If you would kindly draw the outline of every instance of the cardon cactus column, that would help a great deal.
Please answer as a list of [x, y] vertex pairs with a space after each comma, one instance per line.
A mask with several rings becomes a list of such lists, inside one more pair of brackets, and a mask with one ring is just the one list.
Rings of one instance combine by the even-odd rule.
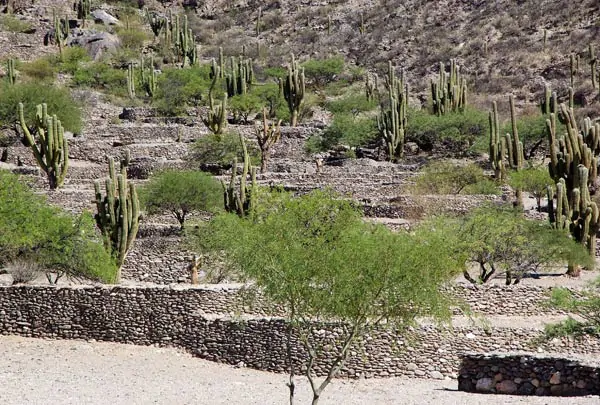
[[507, 139], [508, 152], [510, 167], [515, 170], [519, 170], [525, 167], [525, 163], [523, 147], [523, 143], [519, 139], [517, 125], [516, 112], [513, 95], [510, 95], [509, 98], [511, 121], [512, 137], [508, 133], [506, 137]]
[[497, 103], [494, 101], [492, 105], [492, 111], [489, 112], [489, 127], [490, 131], [489, 154], [490, 161], [495, 172], [495, 179], [501, 182], [506, 179], [506, 168], [504, 162], [504, 158], [506, 155], [506, 138], [500, 136], [500, 129], [499, 118], [497, 110]]
[[[257, 186], [256, 177], [256, 169], [250, 166], [250, 158], [243, 135], [239, 135], [243, 151], [243, 164], [242, 173], [239, 182], [239, 192], [236, 188], [237, 163], [237, 159], [233, 159], [231, 178], [228, 186], [222, 181], [224, 196], [224, 205], [227, 212], [235, 213], [241, 217], [252, 215], [256, 207], [256, 190]], [[247, 177], [250, 172], [251, 179], [251, 186], [247, 187]]]
[[128, 94], [131, 99], [135, 99], [136, 94], [135, 93], [135, 74], [133, 66], [133, 63], [129, 63], [128, 68], [127, 78], [127, 82]]
[[129, 159], [128, 155], [121, 163], [121, 173], [116, 174], [113, 158], [109, 158], [109, 176], [104, 182], [104, 196], [101, 189], [101, 181], [96, 181], [94, 185], [97, 211], [95, 217], [96, 223], [102, 234], [105, 248], [113, 257], [119, 269], [117, 275], [117, 283], [121, 278], [121, 268], [128, 252], [131, 248], [138, 232], [140, 211], [137, 193], [134, 184], [127, 182], [126, 166]]
[[47, 107], [45, 103], [37, 106], [37, 111], [33, 129], [30, 130], [25, 121], [23, 104], [19, 102], [18, 109], [18, 113], [20, 125], [25, 137], [25, 143], [30, 147], [39, 166], [46, 173], [49, 183], [50, 189], [54, 190], [62, 185], [67, 173], [69, 164], [68, 151], [68, 144], [64, 134], [64, 130], [56, 115], [48, 116]]
[[16, 76], [15, 59], [11, 58], [9, 58], [7, 62], [7, 78], [10, 85], [14, 85], [16, 82]]
[[304, 69], [300, 67], [297, 61], [296, 62], [293, 54], [292, 54], [287, 76], [284, 82], [280, 82], [282, 87], [284, 97], [287, 103], [291, 115], [290, 124], [293, 127], [297, 126], [301, 105], [303, 101], [305, 92], [305, 82]]
[[150, 62], [149, 71], [146, 71], [144, 58], [142, 54], [140, 66], [141, 78], [141, 82], [142, 86], [146, 93], [152, 99], [156, 93], [157, 87], [157, 81], [156, 72], [154, 69], [154, 60], [152, 56]]
[[[550, 175], [556, 182], [556, 191], [557, 205], [555, 209], [550, 198], [549, 217], [552, 224], [556, 227], [569, 229], [574, 239], [585, 245], [591, 254], [595, 255], [595, 237], [600, 225], [597, 204], [590, 199], [590, 187], [596, 187], [598, 160], [597, 155], [600, 150], [600, 123], [592, 123], [590, 119], [585, 119], [582, 131], [578, 129], [573, 110], [562, 103], [559, 111], [567, 127], [567, 134], [559, 139], [556, 134], [556, 117], [553, 113], [547, 120], [550, 156], [549, 171]], [[553, 196], [553, 190], [549, 190], [549, 198]]]
[[385, 81], [388, 92], [388, 101], [389, 105], [387, 108], [381, 107], [380, 115], [377, 118], [378, 131], [385, 143], [389, 160], [395, 162], [402, 158], [404, 153], [405, 133], [407, 121], [406, 115], [408, 95], [408, 87], [405, 83], [404, 76], [399, 80], [395, 75], [391, 60], [388, 63], [388, 74]]

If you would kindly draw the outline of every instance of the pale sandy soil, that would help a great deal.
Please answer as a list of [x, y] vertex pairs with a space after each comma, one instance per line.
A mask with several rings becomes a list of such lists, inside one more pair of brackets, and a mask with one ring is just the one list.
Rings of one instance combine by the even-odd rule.
[[[247, 369], [240, 369], [200, 360], [178, 350], [97, 342], [41, 340], [10, 336], [0, 336], [0, 400], [3, 405], [46, 405], [51, 404], [70, 405], [102, 404], [119, 405], [166, 404], [182, 405], [189, 404], [266, 405], [287, 403], [286, 376]], [[452, 380], [443, 381], [393, 378], [351, 381], [338, 379], [325, 391], [321, 404], [343, 405], [386, 404], [419, 405], [427, 404], [454, 405], [492, 405], [509, 404], [556, 405], [560, 404], [579, 405], [600, 403], [599, 397], [557, 398], [481, 395], [456, 392], [457, 382]], [[309, 404], [311, 396], [306, 381], [299, 381], [296, 404]]]

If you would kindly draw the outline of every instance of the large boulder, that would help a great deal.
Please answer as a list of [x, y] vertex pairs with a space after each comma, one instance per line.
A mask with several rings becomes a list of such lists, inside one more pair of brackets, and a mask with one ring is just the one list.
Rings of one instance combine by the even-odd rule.
[[69, 39], [68, 44], [70, 46], [79, 46], [85, 49], [94, 60], [98, 60], [105, 53], [114, 51], [120, 46], [120, 42], [117, 36], [114, 35], [107, 32], [101, 32], [82, 30], [75, 31], [73, 37]]
[[101, 23], [105, 25], [115, 25], [119, 24], [119, 20], [113, 16], [107, 13], [106, 11], [98, 9], [91, 12], [91, 14], [93, 18], [96, 23]]

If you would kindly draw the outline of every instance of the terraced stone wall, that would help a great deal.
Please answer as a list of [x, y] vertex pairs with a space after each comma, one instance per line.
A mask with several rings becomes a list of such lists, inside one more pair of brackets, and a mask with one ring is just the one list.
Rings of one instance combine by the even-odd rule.
[[459, 384], [459, 390], [469, 392], [553, 396], [600, 395], [600, 367], [593, 365], [583, 364], [579, 361], [557, 357], [547, 357], [517, 354], [513, 355], [509, 354], [467, 354], [462, 359], [458, 380]]
[[[206, 359], [280, 373], [286, 371], [285, 348], [287, 324], [281, 318], [266, 316], [277, 312], [258, 301], [251, 307], [245, 307], [236, 288], [94, 287], [17, 286], [0, 288], [0, 333], [33, 337], [95, 340], [144, 345], [158, 345], [180, 347]], [[484, 353], [490, 351], [547, 351], [567, 353], [600, 353], [600, 339], [588, 339], [583, 342], [558, 340], [545, 344], [536, 343], [539, 332], [534, 330], [510, 328], [482, 328], [477, 326], [440, 329], [432, 326], [422, 326], [403, 332], [386, 329], [377, 329], [352, 348], [352, 355], [342, 372], [342, 376], [357, 377], [412, 376], [435, 378], [457, 377], [460, 365], [460, 354], [467, 352]], [[313, 338], [333, 346], [338, 345], [343, 326], [338, 324], [320, 324], [315, 329]], [[307, 354], [294, 334], [293, 341], [293, 357], [299, 368]], [[315, 365], [321, 373], [333, 359], [333, 352], [324, 352], [322, 360]]]

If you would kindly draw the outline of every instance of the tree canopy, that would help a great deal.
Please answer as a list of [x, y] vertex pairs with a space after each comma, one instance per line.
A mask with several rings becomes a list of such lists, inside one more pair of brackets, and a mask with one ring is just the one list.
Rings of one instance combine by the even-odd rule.
[[116, 273], [116, 265], [104, 250], [97, 234], [91, 214], [85, 213], [79, 217], [75, 217], [57, 208], [49, 206], [43, 197], [35, 194], [13, 174], [0, 170], [0, 242], [0, 264], [8, 263], [14, 260], [29, 260], [38, 263], [46, 270], [60, 275], [65, 274], [112, 282]]
[[182, 228], [189, 213], [196, 211], [202, 211], [213, 212], [223, 208], [223, 189], [219, 181], [208, 173], [192, 170], [167, 170], [153, 176], [150, 180], [140, 191], [140, 196], [144, 207], [150, 214], [166, 211], [170, 212], [178, 221]]
[[[421, 315], [449, 316], [448, 300], [439, 290], [439, 286], [460, 272], [465, 258], [449, 248], [436, 228], [428, 225], [413, 232], [393, 232], [382, 226], [364, 222], [360, 211], [354, 204], [326, 191], [314, 191], [302, 197], [295, 198], [283, 193], [272, 199], [270, 206], [249, 219], [241, 219], [234, 215], [221, 215], [214, 218], [206, 228], [201, 228], [195, 236], [197, 245], [205, 251], [223, 250], [246, 278], [253, 281], [269, 299], [286, 308], [291, 334], [293, 329], [309, 354], [306, 374], [313, 390], [313, 404], [317, 403], [323, 390], [340, 370], [349, 354], [349, 348], [356, 339], [383, 321], [405, 326]], [[308, 338], [317, 321], [326, 321], [339, 320], [348, 325], [335, 359], [325, 379], [319, 385], [315, 379], [313, 367], [321, 352], [314, 341]], [[290, 370], [290, 400], [294, 399], [293, 366]]]

